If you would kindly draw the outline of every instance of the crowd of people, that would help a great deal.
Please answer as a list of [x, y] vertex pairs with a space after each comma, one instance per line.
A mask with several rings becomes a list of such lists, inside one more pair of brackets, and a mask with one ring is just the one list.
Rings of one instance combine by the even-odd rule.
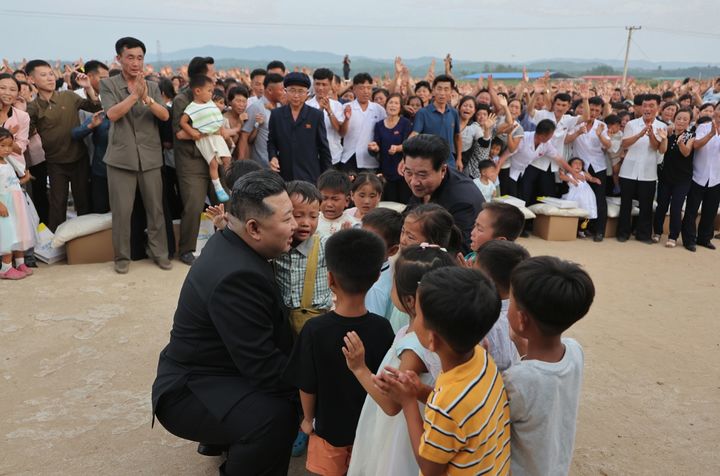
[[[286, 474], [290, 457], [307, 453], [307, 470], [321, 475], [567, 474], [571, 463], [583, 363], [582, 346], [562, 334], [589, 311], [595, 292], [591, 277], [579, 266], [554, 257], [532, 257], [515, 241], [532, 226], [516, 206], [492, 200], [506, 194], [532, 204], [543, 196], [568, 198], [588, 210], [591, 221], [580, 233], [602, 242], [607, 220], [607, 195], [621, 197], [617, 241], [659, 242], [669, 207], [668, 248], [681, 236], [685, 249], [716, 248], [711, 242], [720, 198], [720, 80], [646, 84], [539, 79], [510, 85], [482, 78], [474, 84], [455, 80], [449, 54], [442, 74], [435, 74], [434, 62], [425, 78], [413, 78], [399, 57], [394, 62], [394, 77], [375, 78], [363, 72], [350, 76], [350, 58], [343, 59], [343, 79], [328, 68], [288, 71], [281, 61], [271, 61], [265, 69], [217, 71], [212, 57], [194, 57], [186, 67], [154, 69], [144, 63], [145, 44], [128, 36], [117, 41], [113, 65], [94, 60], [61, 67], [37, 58], [14, 68], [6, 62], [0, 75], [0, 246], [3, 279], [21, 279], [32, 274], [35, 226], [42, 221], [53, 231], [66, 220], [70, 188], [76, 214], [111, 212], [115, 272], [128, 273], [131, 260], [148, 256], [162, 269], [171, 269], [173, 255], [191, 267], [180, 294], [169, 345], [161, 352], [153, 393], [153, 414], [172, 434], [198, 442], [201, 454], [227, 456], [221, 474]], [[197, 259], [194, 255], [202, 213], [212, 216], [217, 231]], [[180, 218], [178, 250], [171, 222]], [[635, 199], [640, 213], [632, 220]]]

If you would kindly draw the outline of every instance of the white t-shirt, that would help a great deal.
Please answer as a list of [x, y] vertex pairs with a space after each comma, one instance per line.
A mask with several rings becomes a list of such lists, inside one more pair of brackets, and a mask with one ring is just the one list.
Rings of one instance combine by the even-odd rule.
[[552, 144], [552, 140], [541, 144], [536, 149], [534, 142], [535, 131], [531, 132], [525, 132], [523, 137], [515, 153], [511, 156], [512, 160], [510, 170], [510, 176], [513, 180], [517, 181], [519, 177], [523, 174], [528, 165], [540, 159], [552, 160], [553, 164], [556, 161], [551, 158], [558, 158], [559, 154]]
[[[583, 120], [581, 118], [565, 114], [561, 117], [559, 121], [556, 118], [554, 112], [546, 110], [537, 110], [531, 120], [537, 125], [541, 120], [548, 119], [556, 124], [556, 129], [552, 141], [551, 139], [552, 144], [557, 151], [562, 152], [565, 146], [564, 142], [568, 132], [574, 129], [577, 124]], [[557, 165], [554, 165], [553, 171], [557, 171]], [[547, 170], [547, 165], [546, 165], [543, 170]]]
[[[595, 120], [590, 130], [585, 133], [578, 136], [572, 144], [573, 152], [573, 156], [581, 158], [585, 164], [585, 169], [588, 170], [591, 165], [595, 173], [607, 169], [607, 164], [605, 155], [602, 144], [597, 135], [598, 126], [602, 124], [600, 120]], [[603, 130], [602, 134], [608, 141], [607, 131]], [[575, 127], [581, 127], [582, 125]]]
[[[645, 135], [628, 148], [619, 173], [620, 178], [643, 181], [657, 181], [657, 165], [663, 160], [663, 155], [651, 147], [649, 137]], [[624, 130], [623, 139], [638, 135], [640, 131], [646, 127], [644, 120], [642, 117], [629, 121], [626, 125]], [[667, 125], [655, 118], [652, 126], [653, 130], [662, 129], [667, 129]], [[656, 135], [656, 138], [659, 142], [660, 138]]]
[[582, 348], [578, 342], [569, 338], [562, 338], [566, 351], [561, 361], [554, 363], [533, 360], [521, 361], [504, 372], [503, 377], [510, 405], [511, 433], [511, 471], [514, 476], [533, 475], [568, 475], [573, 452], [584, 359]]
[[[720, 135], [716, 134], [702, 148], [695, 150], [693, 161], [693, 181], [702, 186], [714, 187], [720, 183]], [[702, 139], [710, 133], [712, 123], [705, 123], [697, 127], [696, 136], [696, 141]]]
[[344, 140], [343, 151], [340, 162], [345, 163], [355, 154], [358, 168], [378, 168], [379, 164], [377, 159], [371, 155], [368, 150], [368, 144], [373, 141], [374, 135], [374, 127], [377, 122], [385, 119], [387, 115], [385, 110], [378, 104], [371, 102], [367, 103], [367, 108], [364, 112], [356, 99], [349, 104], [351, 108], [352, 113]]
[[[327, 112], [323, 110], [325, 125], [327, 133], [327, 137], [332, 158], [332, 164], [337, 164], [341, 158], [343, 149], [342, 142], [342, 138], [339, 133], [333, 127]], [[333, 99], [329, 99], [331, 109], [334, 115], [341, 125], [344, 121], [344, 112], [342, 104]], [[320, 109], [316, 96], [306, 101], [307, 105], [316, 109]]]
[[497, 190], [497, 186], [495, 182], [491, 182], [487, 184], [483, 183], [480, 178], [476, 178], [472, 180], [481, 192], [486, 202], [491, 202], [494, 195], [495, 197]]
[[317, 232], [320, 236], [325, 237], [329, 236], [341, 230], [344, 223], [349, 222], [352, 228], [353, 227], [362, 222], [351, 215], [348, 210], [345, 210], [341, 216], [333, 220], [327, 220], [321, 212], [318, 222]]
[[509, 323], [507, 315], [509, 306], [509, 300], [505, 299], [501, 301], [501, 311], [498, 319], [488, 333], [486, 337], [489, 343], [489, 352], [496, 364], [501, 373], [519, 361], [519, 356], [516, 348], [510, 337], [510, 332]]

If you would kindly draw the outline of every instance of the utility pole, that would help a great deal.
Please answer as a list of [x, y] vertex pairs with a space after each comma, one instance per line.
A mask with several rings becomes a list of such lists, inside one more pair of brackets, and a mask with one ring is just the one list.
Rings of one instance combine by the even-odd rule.
[[633, 31], [639, 30], [643, 27], [640, 26], [628, 26], [624, 28], [628, 31], [626, 50], [624, 64], [622, 83], [622, 88], [624, 89], [626, 85], [627, 74], [628, 70], [628, 65], [630, 46]]

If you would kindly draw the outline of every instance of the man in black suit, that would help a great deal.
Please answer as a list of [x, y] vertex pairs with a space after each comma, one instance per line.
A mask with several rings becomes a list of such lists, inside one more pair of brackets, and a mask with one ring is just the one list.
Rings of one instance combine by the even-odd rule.
[[269, 260], [289, 250], [296, 225], [293, 215], [293, 208], [282, 179], [271, 171], [257, 171], [244, 176], [235, 185], [227, 215], [228, 227], [213, 236], [191, 268], [181, 290], [169, 343], [161, 353], [152, 393], [153, 413], [168, 431], [182, 438], [227, 449], [227, 461], [219, 468], [222, 475], [286, 475], [293, 441], [299, 428], [297, 391], [281, 379], [293, 342], [291, 330]]
[[413, 194], [409, 202], [410, 207], [424, 203], [435, 203], [445, 208], [453, 216], [455, 223], [462, 232], [463, 242], [463, 254], [470, 253], [470, 235], [477, 216], [481, 211], [484, 200], [483, 195], [472, 180], [445, 164], [450, 153], [448, 143], [441, 137], [428, 134], [419, 134], [405, 141], [403, 145], [404, 159], [403, 175]]
[[329, 147], [323, 112], [305, 104], [310, 84], [309, 77], [303, 73], [293, 72], [284, 77], [284, 84], [289, 104], [273, 111], [269, 121], [268, 155], [271, 168], [280, 174], [285, 181], [302, 180], [316, 184], [319, 176], [331, 166], [332, 157]]

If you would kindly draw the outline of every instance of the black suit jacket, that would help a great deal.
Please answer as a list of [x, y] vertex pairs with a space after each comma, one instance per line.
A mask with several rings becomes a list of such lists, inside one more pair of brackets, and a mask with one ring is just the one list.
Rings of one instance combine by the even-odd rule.
[[323, 112], [304, 104], [296, 121], [293, 119], [290, 106], [283, 106], [272, 111], [269, 122], [268, 153], [269, 158], [277, 157], [280, 165], [280, 174], [284, 180], [303, 180], [315, 184], [320, 174], [330, 168], [332, 159], [328, 143]]
[[[440, 205], [449, 211], [462, 234], [463, 240], [463, 254], [470, 253], [470, 235], [477, 217], [480, 212], [485, 201], [483, 195], [471, 179], [454, 169], [448, 168], [447, 174], [440, 185], [431, 196], [430, 202]], [[410, 208], [418, 205], [422, 202], [418, 197], [412, 196], [409, 202]]]
[[297, 392], [281, 378], [293, 345], [291, 329], [271, 264], [247, 245], [241, 238], [229, 229], [225, 229], [211, 238], [191, 268], [182, 287], [175, 315], [169, 343], [160, 354], [157, 376], [152, 389], [153, 415], [161, 396], [185, 386], [220, 420], [241, 400], [250, 393], [261, 392], [291, 399]]

